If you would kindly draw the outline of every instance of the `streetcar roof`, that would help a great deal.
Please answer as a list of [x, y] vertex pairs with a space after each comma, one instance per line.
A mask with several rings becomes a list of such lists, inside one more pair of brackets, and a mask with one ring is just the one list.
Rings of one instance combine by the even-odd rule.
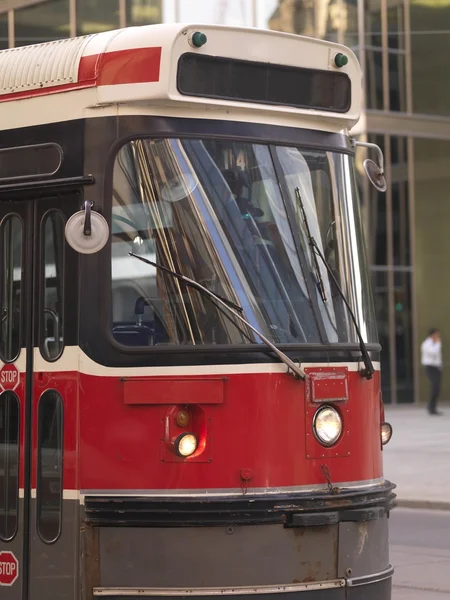
[[[185, 110], [189, 107], [205, 111], [205, 106], [222, 111], [226, 108], [263, 113], [295, 115], [335, 124], [341, 128], [351, 128], [360, 117], [362, 73], [358, 62], [352, 51], [345, 47], [331, 42], [273, 31], [212, 25], [178, 24], [161, 24], [128, 28], [0, 51], [0, 102], [15, 105], [64, 93], [66, 102], [65, 119], [86, 116], [86, 109], [113, 105], [144, 104]], [[230, 73], [231, 86], [227, 86], [225, 95], [208, 81], [217, 69]], [[45, 114], [45, 105], [39, 104], [43, 108], [36, 113], [36, 124], [60, 119]], [[205, 34], [206, 42], [197, 48], [191, 39], [195, 31]], [[337, 67], [334, 59], [339, 52], [348, 59], [347, 64]], [[261, 87], [272, 76], [272, 97]], [[12, 123], [7, 110], [3, 128], [19, 126]], [[230, 88], [239, 88], [234, 95]], [[232, 118], [224, 112], [223, 118]]]

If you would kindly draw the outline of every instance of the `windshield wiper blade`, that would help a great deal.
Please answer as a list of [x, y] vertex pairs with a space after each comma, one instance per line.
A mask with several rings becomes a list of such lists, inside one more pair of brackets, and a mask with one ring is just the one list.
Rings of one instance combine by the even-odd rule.
[[295, 193], [297, 201], [301, 210], [302, 216], [306, 231], [307, 241], [310, 248], [314, 268], [316, 276], [316, 281], [319, 292], [323, 301], [326, 302], [327, 298], [323, 281], [319, 265], [314, 250], [315, 240], [311, 235], [308, 221], [301, 196], [300, 191], [298, 187], [295, 188]]
[[129, 255], [165, 272], [182, 281], [187, 285], [194, 288], [210, 297], [223, 306], [237, 318], [253, 331], [278, 357], [288, 368], [288, 373], [292, 370], [295, 378], [299, 378], [305, 380], [307, 376], [303, 369], [297, 365], [285, 354], [280, 350], [244, 318], [237, 311], [243, 312], [243, 308], [213, 292], [196, 281], [191, 279], [160, 264], [133, 253], [129, 251]]
[[296, 197], [302, 212], [302, 216], [304, 221], [308, 239], [308, 243], [310, 246], [313, 257], [316, 273], [317, 271], [318, 284], [322, 299], [326, 301], [325, 291], [323, 281], [321, 276], [316, 254], [320, 257], [328, 273], [331, 277], [351, 317], [355, 327], [359, 341], [360, 348], [365, 369], [360, 371], [362, 378], [371, 379], [375, 371], [365, 343], [363, 339], [355, 316], [352, 309], [349, 304], [342, 289], [339, 284], [331, 268], [328, 264], [315, 239], [311, 236], [308, 222], [301, 197], [299, 187], [295, 188]]
[[371, 379], [375, 371], [365, 343], [362, 337], [355, 315], [348, 302], [343, 291], [338, 282], [331, 268], [319, 248], [313, 237], [314, 250], [321, 259], [333, 281], [339, 294], [348, 310], [353, 322], [359, 339], [359, 343], [363, 361], [365, 368], [360, 371], [361, 376], [367, 379]]
[[232, 301], [226, 298], [225, 298], [203, 286], [199, 283], [160, 264], [149, 260], [131, 252], [128, 254], [138, 259], [159, 269], [170, 274], [176, 278], [184, 281], [186, 285], [197, 289], [201, 289], [213, 295], [219, 299], [225, 304], [242, 313], [244, 309]]

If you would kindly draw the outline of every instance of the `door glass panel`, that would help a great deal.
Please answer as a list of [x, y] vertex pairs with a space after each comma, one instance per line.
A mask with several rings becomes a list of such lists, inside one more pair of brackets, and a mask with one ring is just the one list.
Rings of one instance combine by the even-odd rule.
[[9, 390], [0, 395], [0, 539], [6, 541], [12, 539], [17, 531], [18, 513], [18, 477], [19, 455], [19, 402], [16, 394]]
[[23, 239], [22, 221], [17, 215], [11, 215], [4, 220], [0, 230], [2, 257], [1, 292], [1, 324], [0, 357], [4, 362], [11, 362], [18, 357], [21, 346], [21, 315], [22, 281]]
[[40, 399], [38, 411], [38, 461], [37, 484], [37, 529], [43, 541], [50, 543], [55, 541], [59, 536], [61, 529], [62, 501], [62, 462], [63, 440], [63, 408], [61, 396], [54, 390], [47, 390]]
[[43, 357], [48, 360], [56, 360], [62, 353], [64, 340], [63, 323], [63, 284], [64, 246], [65, 240], [64, 235], [65, 219], [60, 211], [50, 211], [45, 216], [42, 223], [43, 254], [44, 264], [42, 271], [42, 287], [44, 291], [43, 306], [43, 313], [41, 317], [41, 327], [40, 346]]

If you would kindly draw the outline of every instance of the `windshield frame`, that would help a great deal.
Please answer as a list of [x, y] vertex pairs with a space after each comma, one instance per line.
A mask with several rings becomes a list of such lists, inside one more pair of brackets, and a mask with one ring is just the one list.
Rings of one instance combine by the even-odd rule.
[[[127, 135], [116, 140], [108, 154], [109, 176], [104, 191], [107, 198], [107, 216], [111, 224], [113, 165], [121, 148], [129, 142], [138, 139], [158, 139], [163, 138], [201, 140], [209, 139], [235, 141], [266, 145], [272, 154], [275, 147], [279, 146], [284, 147], [288, 146], [304, 150], [319, 150], [325, 152], [338, 152], [354, 157], [354, 152], [348, 136], [336, 133], [253, 123], [207, 121], [202, 120], [161, 119], [160, 127], [144, 127], [128, 128]], [[176, 355], [191, 354], [205, 355], [210, 353], [219, 354], [237, 353], [270, 355], [271, 351], [259, 343], [233, 344], [200, 344], [191, 346], [172, 344], [165, 346], [127, 346], [117, 341], [112, 334], [111, 326], [112, 304], [110, 281], [111, 245], [110, 243], [106, 259], [108, 274], [106, 287], [107, 301], [103, 315], [103, 331], [106, 335], [109, 343], [122, 353], [137, 355], [172, 354]], [[287, 352], [294, 352], [298, 355], [306, 350], [324, 352], [359, 352], [359, 342], [329, 342], [322, 336], [322, 342], [278, 343], [276, 345]], [[379, 352], [380, 346], [376, 341], [366, 344], [371, 351]], [[156, 121], [141, 117], [134, 119], [140, 122], [144, 119], [148, 125], [154, 125]], [[172, 121], [177, 127], [167, 127], [167, 121]], [[284, 192], [281, 197], [286, 205], [286, 200]], [[317, 312], [317, 301], [313, 311]]]

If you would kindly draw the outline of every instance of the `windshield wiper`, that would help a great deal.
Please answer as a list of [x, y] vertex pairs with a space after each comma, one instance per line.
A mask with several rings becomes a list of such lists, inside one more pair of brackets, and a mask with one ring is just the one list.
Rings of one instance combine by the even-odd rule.
[[288, 368], [288, 374], [291, 370], [297, 380], [299, 378], [304, 380], [308, 377], [302, 368], [298, 366], [285, 354], [280, 350], [244, 318], [238, 313], [244, 311], [241, 307], [229, 300], [224, 298], [213, 292], [196, 281], [189, 278], [155, 262], [149, 260], [129, 251], [129, 255], [165, 272], [182, 281], [187, 285], [195, 289], [213, 299], [224, 307], [238, 319], [253, 331], [278, 357]]
[[316, 276], [316, 281], [318, 289], [323, 301], [326, 302], [327, 298], [323, 281], [316, 255], [314, 251], [314, 239], [311, 235], [309, 225], [304, 207], [299, 188], [296, 186], [295, 191], [297, 201], [301, 210], [302, 216], [306, 231], [307, 241], [310, 247], [313, 264]]
[[316, 255], [320, 257], [329, 275], [332, 279], [338, 292], [347, 308], [355, 327], [359, 341], [360, 348], [365, 369], [360, 371], [361, 376], [367, 379], [371, 379], [375, 371], [365, 343], [363, 339], [355, 316], [352, 309], [349, 304], [342, 289], [339, 284], [331, 268], [322, 253], [316, 241], [311, 235], [299, 188], [294, 189], [301, 209], [303, 218], [307, 232], [308, 239], [308, 243], [311, 249], [311, 254], [313, 255], [315, 268], [318, 273], [319, 284], [318, 284], [323, 300], [326, 301], [325, 291]]

